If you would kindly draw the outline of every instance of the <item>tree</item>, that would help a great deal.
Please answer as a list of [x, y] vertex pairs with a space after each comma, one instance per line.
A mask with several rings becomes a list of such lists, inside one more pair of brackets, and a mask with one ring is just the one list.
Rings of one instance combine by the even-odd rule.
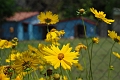
[[10, 17], [10, 16], [14, 14], [12, 13], [14, 13], [16, 9], [14, 8], [16, 8], [15, 5], [15, 1], [13, 0], [0, 0], [0, 24], [4, 21], [6, 17]]

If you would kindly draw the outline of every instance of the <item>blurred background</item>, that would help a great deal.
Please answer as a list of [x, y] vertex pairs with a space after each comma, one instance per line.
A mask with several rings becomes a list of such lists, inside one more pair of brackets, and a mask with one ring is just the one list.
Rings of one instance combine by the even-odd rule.
[[[100, 42], [94, 46], [93, 51], [93, 61], [92, 63], [94, 79], [99, 80], [107, 80], [107, 74], [109, 59], [109, 55], [110, 49], [113, 43], [113, 42], [110, 38], [109, 40], [107, 30], [115, 30], [120, 36], [120, 1], [118, 0], [0, 0], [0, 38], [3, 39], [11, 40], [12, 38], [16, 37], [19, 39], [19, 43], [17, 47], [20, 51], [23, 51], [27, 49], [28, 44], [29, 44], [36, 47], [38, 46], [38, 43], [45, 43], [44, 40], [46, 37], [47, 32], [46, 25], [40, 24], [39, 25], [39, 21], [37, 18], [37, 14], [38, 16], [40, 12], [51, 11], [54, 13], [59, 15], [60, 22], [54, 25], [49, 25], [49, 29], [55, 28], [58, 30], [65, 30], [66, 34], [62, 37], [61, 44], [65, 44], [65, 43], [69, 42], [73, 48], [79, 43], [81, 42], [85, 44], [86, 44], [86, 42], [84, 38], [84, 32], [81, 17], [77, 15], [76, 11], [81, 8], [84, 8], [86, 12], [85, 16], [84, 14], [84, 19], [86, 28], [87, 36], [90, 40], [91, 37], [96, 37], [96, 36], [100, 38]], [[97, 26], [96, 27], [97, 20], [94, 16], [89, 9], [92, 7], [100, 11], [104, 11], [106, 15], [106, 18], [110, 19], [114, 19], [115, 21], [113, 24], [109, 25], [103, 22], [99, 22]], [[112, 63], [115, 69], [113, 70], [112, 79], [110, 80], [118, 80], [120, 79], [119, 60], [114, 56], [112, 56]], [[120, 45], [116, 44], [112, 51], [115, 51], [120, 52]], [[82, 73], [78, 74], [77, 71], [74, 70], [72, 71], [76, 73], [75, 77], [76, 76], [82, 75]], [[86, 72], [83, 72], [83, 79], [84, 80], [85, 75], [84, 74]], [[89, 55], [85, 54], [86, 58], [87, 59]], [[86, 60], [88, 65], [89, 63], [88, 59]], [[81, 64], [83, 64], [82, 62], [81, 60]], [[82, 52], [85, 53], [85, 51]]]

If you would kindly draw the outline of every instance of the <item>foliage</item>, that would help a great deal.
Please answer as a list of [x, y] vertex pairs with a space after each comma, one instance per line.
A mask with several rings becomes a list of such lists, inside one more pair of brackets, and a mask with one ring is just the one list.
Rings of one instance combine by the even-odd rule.
[[16, 9], [15, 4], [15, 0], [0, 0], [0, 22], [1, 22], [7, 17], [9, 17], [14, 14], [14, 13]]

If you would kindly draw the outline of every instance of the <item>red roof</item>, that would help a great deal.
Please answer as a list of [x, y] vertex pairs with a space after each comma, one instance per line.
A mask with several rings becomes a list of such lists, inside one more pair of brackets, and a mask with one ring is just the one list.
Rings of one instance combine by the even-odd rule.
[[31, 17], [39, 14], [39, 12], [16, 12], [14, 15], [8, 18], [5, 19], [8, 21], [20, 21]]

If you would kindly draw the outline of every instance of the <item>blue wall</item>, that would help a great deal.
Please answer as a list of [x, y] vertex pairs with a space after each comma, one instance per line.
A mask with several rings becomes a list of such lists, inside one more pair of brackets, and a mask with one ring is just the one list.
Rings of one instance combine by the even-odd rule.
[[[17, 35], [17, 27], [18, 23], [16, 22], [5, 22], [7, 23], [3, 23], [2, 26], [1, 26], [3, 31], [2, 35], [4, 35], [2, 37], [6, 39], [10, 39], [12, 37], [10, 36], [17, 37], [18, 33]], [[10, 32], [10, 27], [13, 27], [14, 29], [14, 33], [13, 36]]]
[[[58, 30], [63, 30], [61, 29], [65, 30], [65, 33], [63, 37], [66, 38], [70, 38], [72, 35], [74, 38], [74, 34], [75, 32], [74, 27], [79, 24], [82, 24], [82, 20], [78, 19], [80, 20], [72, 20], [68, 21], [60, 22], [56, 24]], [[86, 27], [86, 31], [87, 37], [92, 37], [96, 35], [95, 32], [95, 25], [91, 24], [87, 22], [84, 22]]]
[[[33, 25], [38, 23], [40, 21], [37, 19], [37, 15], [35, 16], [34, 16], [24, 20], [16, 22], [14, 21], [5, 22], [5, 23], [1, 25], [3, 26], [1, 26], [3, 31], [2, 34], [2, 38], [9, 39], [11, 39], [10, 27], [13, 27], [14, 29], [14, 33], [12, 37], [16, 37], [20, 40], [28, 40], [37, 39], [41, 39], [41, 36], [40, 38], [36, 37], [33, 36], [37, 34], [38, 36], [38, 33], [35, 33], [35, 30], [37, 32], [38, 29], [34, 30]], [[23, 27], [23, 23], [28, 23], [27, 31], [25, 32]]]
[[[37, 15], [32, 17], [31, 17], [25, 20], [17, 22], [7, 22], [2, 25], [3, 30], [4, 30], [3, 34], [2, 34], [4, 38], [9, 39], [11, 36], [9, 29], [10, 27], [14, 27], [14, 37], [18, 37], [19, 40], [34, 40], [32, 39], [37, 40], [35, 39], [39, 40], [42, 40], [43, 38], [44, 32], [42, 31], [44, 31], [42, 27], [43, 26], [38, 26], [33, 24], [38, 24], [39, 22], [38, 18], [37, 20]], [[64, 34], [63, 38], [67, 38], [74, 37], [75, 32], [74, 27], [79, 24], [82, 24], [82, 21], [79, 19], [75, 20], [72, 20], [60, 22], [55, 25], [57, 30], [65, 30], [65, 34]], [[95, 25], [91, 24], [87, 22], [85, 22], [86, 30], [87, 37], [91, 37], [96, 36], [95, 31]], [[28, 26], [27, 28], [27, 32], [25, 32], [23, 27], [23, 23], [28, 23], [27, 26]]]

